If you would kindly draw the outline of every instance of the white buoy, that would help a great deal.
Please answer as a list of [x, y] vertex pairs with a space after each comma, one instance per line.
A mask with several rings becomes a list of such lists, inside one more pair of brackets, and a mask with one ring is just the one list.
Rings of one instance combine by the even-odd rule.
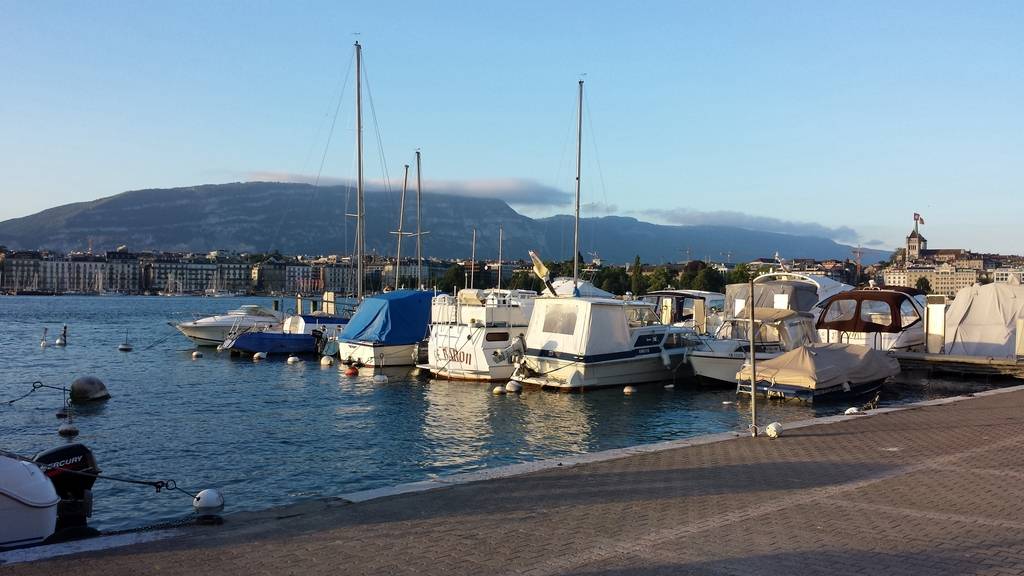
[[629, 385], [631, 386], [625, 386], [623, 389], [623, 393], [626, 395], [631, 395], [635, 393], [636, 391], [636, 387]]
[[497, 395], [502, 395], [506, 393], [506, 391], [505, 387], [498, 385], [499, 386], [495, 386], [492, 390], [492, 394]]
[[125, 342], [118, 345], [118, 350], [122, 352], [130, 352], [134, 349], [133, 348], [128, 342]]
[[736, 403], [733, 401], [722, 401], [722, 404], [725, 405], [732, 405]]
[[301, 359], [297, 356], [293, 354], [294, 355], [290, 355], [287, 359], [287, 363], [290, 364], [295, 364], [301, 362]]
[[204, 489], [197, 494], [193, 500], [193, 508], [197, 513], [206, 515], [211, 514], [215, 514], [223, 510], [225, 502], [222, 494], [217, 489]]
[[197, 350], [192, 352], [191, 357], [193, 360], [202, 358], [203, 357], [203, 353]]
[[862, 414], [861, 410], [857, 407], [850, 407], [843, 413], [846, 415], [853, 415]]
[[213, 525], [220, 525], [223, 521], [219, 514], [224, 509], [224, 498], [220, 491], [213, 489], [204, 489], [197, 494], [193, 500], [193, 507], [196, 514], [196, 521], [198, 524]]
[[333, 365], [334, 361], [333, 357], [329, 356], [322, 356], [320, 360], [320, 365], [325, 367], [329, 367]]
[[253, 354], [252, 359], [253, 361], [257, 361], [264, 360], [268, 357], [266, 352], [257, 352]]
[[513, 393], [518, 393], [522, 391], [522, 384], [516, 381], [509, 381], [505, 386], [506, 392]]
[[673, 384], [668, 384], [663, 387], [666, 389], [674, 389], [675, 385]]
[[73, 437], [78, 435], [79, 431], [77, 427], [70, 423], [63, 423], [58, 429], [58, 434], [63, 437]]
[[772, 422], [765, 427], [765, 434], [771, 438], [777, 438], [782, 435], [783, 429], [781, 423], [777, 422]]
[[377, 384], [386, 384], [389, 380], [387, 376], [383, 374], [378, 373], [373, 376], [373, 382]]

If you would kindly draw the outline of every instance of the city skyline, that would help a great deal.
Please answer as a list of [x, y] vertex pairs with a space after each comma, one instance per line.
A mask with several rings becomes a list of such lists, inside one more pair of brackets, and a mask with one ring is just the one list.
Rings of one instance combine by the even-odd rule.
[[[1013, 58], [1024, 45], [1017, 32], [1024, 9], [1014, 4], [860, 4], [855, 7], [743, 3], [726, 6], [658, 3], [630, 11], [600, 3], [577, 15], [579, 5], [518, 4], [515, 9], [449, 4], [391, 9], [311, 3], [298, 5], [113, 4], [105, 6], [7, 4], [0, 25], [0, 62], [9, 73], [10, 88], [0, 113], [7, 137], [0, 141], [0, 167], [6, 176], [0, 220], [24, 216], [57, 205], [109, 196], [126, 190], [260, 179], [331, 182], [352, 177], [350, 45], [362, 41], [382, 144], [373, 141], [377, 130], [367, 113], [368, 148], [383, 150], [393, 188], [416, 148], [423, 149], [425, 182], [469, 195], [497, 195], [532, 217], [566, 212], [573, 173], [572, 138], [575, 82], [583, 74], [587, 84], [583, 189], [584, 215], [622, 214], [668, 224], [713, 223], [828, 237], [842, 243], [889, 249], [900, 247], [917, 211], [942, 231], [943, 244], [984, 252], [1020, 253], [1024, 233], [1015, 225], [1021, 174], [1015, 159], [1024, 145], [1024, 124], [1015, 109], [1024, 89]], [[382, 180], [379, 158], [368, 159], [367, 177]], [[339, 101], [341, 110], [328, 148], [328, 132]]]

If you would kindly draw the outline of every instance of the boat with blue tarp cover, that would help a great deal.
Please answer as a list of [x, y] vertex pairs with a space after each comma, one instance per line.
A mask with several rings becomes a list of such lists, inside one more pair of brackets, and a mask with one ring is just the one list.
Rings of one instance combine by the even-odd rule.
[[345, 363], [369, 366], [414, 366], [414, 348], [426, 337], [430, 320], [432, 292], [416, 290], [398, 290], [369, 297], [364, 300], [337, 339], [338, 354], [341, 361]]

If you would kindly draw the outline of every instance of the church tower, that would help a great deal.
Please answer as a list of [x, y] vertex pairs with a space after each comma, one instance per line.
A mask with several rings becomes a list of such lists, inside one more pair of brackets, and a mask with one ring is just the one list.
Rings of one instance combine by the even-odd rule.
[[927, 240], [919, 232], [919, 224], [920, 218], [918, 214], [915, 214], [915, 219], [914, 229], [906, 238], [906, 258], [908, 263], [920, 259], [922, 254], [927, 248]]

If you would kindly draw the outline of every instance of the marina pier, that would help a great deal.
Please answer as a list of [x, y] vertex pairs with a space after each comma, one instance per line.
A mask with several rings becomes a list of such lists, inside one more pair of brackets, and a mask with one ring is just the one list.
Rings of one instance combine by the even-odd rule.
[[[774, 440], [728, 433], [476, 472], [366, 493], [229, 516], [223, 526], [183, 528], [156, 541], [80, 555], [1, 565], [7, 575], [51, 574], [73, 563], [77, 575], [150, 574], [577, 574], [600, 575], [653, 574], [1019, 574], [1024, 568], [1024, 500], [1022, 490], [1024, 431], [1019, 415], [1024, 408], [1024, 387], [1016, 387], [874, 411], [862, 416], [839, 416], [788, 424], [783, 436]], [[17, 559], [10, 553], [0, 557], [7, 563]], [[45, 547], [20, 552], [45, 554]]]

